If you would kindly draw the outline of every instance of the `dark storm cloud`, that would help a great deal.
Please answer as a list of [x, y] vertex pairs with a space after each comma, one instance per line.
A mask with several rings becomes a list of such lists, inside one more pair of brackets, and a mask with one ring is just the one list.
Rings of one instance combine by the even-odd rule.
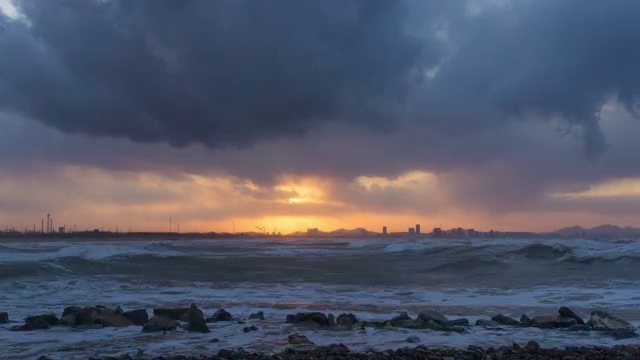
[[407, 10], [402, 2], [379, 0], [274, 1], [232, 0], [140, 0], [34, 1], [24, 0], [17, 3], [28, 21], [1, 20], [0, 49], [0, 109], [19, 113], [67, 132], [78, 132], [100, 136], [123, 137], [142, 142], [162, 141], [177, 146], [199, 143], [209, 146], [252, 144], [256, 141], [286, 135], [302, 134], [324, 122], [362, 123], [384, 128], [394, 126], [393, 115], [414, 82], [417, 63], [434, 63], [438, 58], [433, 43], [405, 34], [403, 21]]
[[[577, 127], [585, 142], [586, 154], [593, 159], [607, 147], [595, 113], [609, 97], [616, 97], [631, 109], [640, 91], [640, 69], [637, 65], [640, 61], [640, 26], [635, 15], [640, 13], [640, 2], [631, 0], [609, 1], [509, 1], [507, 7], [497, 10], [489, 10], [475, 17], [458, 17], [451, 21], [447, 35], [451, 38], [452, 47], [450, 55], [424, 96], [428, 104], [423, 110], [428, 116], [436, 116], [438, 125], [454, 131], [467, 127], [485, 128], [512, 116], [533, 115], [545, 118], [561, 115], [572, 127]], [[460, 105], [457, 109], [442, 106], [443, 103]]]
[[[344, 0], [308, 1], [291, 0], [265, 1], [237, 0], [200, 1], [142, 0], [33, 1], [19, 0], [17, 4], [27, 20], [14, 21], [0, 16], [0, 110], [21, 114], [66, 132], [126, 138], [142, 142], [165, 142], [177, 146], [199, 143], [209, 146], [254, 144], [258, 140], [299, 135], [331, 122], [364, 124], [383, 129], [415, 126], [414, 130], [454, 135], [496, 129], [513, 118], [532, 115], [545, 119], [560, 115], [584, 140], [586, 154], [593, 160], [607, 145], [595, 112], [612, 95], [631, 108], [640, 87], [640, 26], [636, 19], [640, 6], [636, 0], [602, 1], [507, 1], [504, 7], [484, 5], [478, 15], [466, 12], [464, 2], [426, 1]], [[436, 77], [425, 81], [425, 71], [436, 68]]]

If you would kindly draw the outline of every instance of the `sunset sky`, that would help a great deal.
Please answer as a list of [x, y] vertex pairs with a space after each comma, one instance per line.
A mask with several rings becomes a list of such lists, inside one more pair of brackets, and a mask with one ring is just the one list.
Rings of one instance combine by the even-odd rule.
[[0, 227], [31, 228], [50, 212], [56, 226], [134, 230], [169, 230], [169, 220], [182, 231], [232, 231], [254, 231], [257, 225], [287, 233], [315, 226], [325, 230], [362, 227], [379, 232], [384, 224], [392, 231], [403, 231], [419, 222], [428, 231], [433, 226], [512, 230], [545, 231], [571, 225], [594, 226], [607, 223], [640, 227], [640, 1], [389, 0], [134, 0], [0, 0], [0, 183]]

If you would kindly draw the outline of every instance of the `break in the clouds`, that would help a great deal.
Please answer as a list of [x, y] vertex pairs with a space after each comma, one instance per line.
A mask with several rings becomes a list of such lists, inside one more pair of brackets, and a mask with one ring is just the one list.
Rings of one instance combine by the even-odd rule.
[[[638, 147], [637, 99], [640, 92], [640, 25], [635, 19], [640, 10], [640, 1], [536, 1], [482, 0], [464, 1], [308, 0], [252, 1], [248, 0], [180, 1], [68, 0], [52, 1], [16, 0], [8, 15], [0, 17], [0, 166], [0, 184], [0, 216], [22, 211], [24, 217], [40, 208], [99, 214], [120, 219], [166, 217], [179, 211], [204, 230], [209, 218], [227, 222], [240, 216], [328, 217], [351, 219], [358, 214], [386, 217], [399, 213], [447, 220], [456, 217], [478, 227], [490, 224], [520, 226], [532, 215], [550, 214], [545, 225], [640, 213], [636, 195], [616, 179], [634, 182], [640, 177]], [[215, 190], [195, 180], [198, 175], [215, 180]], [[87, 203], [105, 204], [105, 208], [88, 210]], [[625, 199], [610, 187], [627, 189]], [[322, 194], [303, 195], [311, 187]], [[101, 184], [99, 194], [88, 183]], [[315, 185], [299, 185], [311, 178]], [[33, 192], [50, 186], [54, 191]], [[202, 197], [216, 204], [199, 203]]]

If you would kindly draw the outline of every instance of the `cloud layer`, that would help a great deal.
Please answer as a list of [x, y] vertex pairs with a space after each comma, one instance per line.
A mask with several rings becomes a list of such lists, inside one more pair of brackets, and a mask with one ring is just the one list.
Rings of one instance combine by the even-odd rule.
[[[186, 198], [186, 190], [167, 200], [167, 190], [194, 176], [251, 184], [257, 188], [232, 187], [236, 197], [250, 196], [237, 208], [223, 198], [227, 187], [199, 191], [221, 206], [196, 206], [197, 198], [188, 197], [194, 223], [213, 216], [228, 220], [243, 212], [248, 216], [348, 216], [360, 212], [378, 216], [391, 213], [476, 218], [521, 226], [525, 214], [562, 213], [572, 219], [640, 212], [636, 196], [575, 196], [622, 179], [640, 179], [637, 115], [640, 86], [640, 25], [636, 20], [640, 2], [630, 0], [612, 2], [554, 1], [386, 1], [382, 0], [272, 1], [228, 0], [212, 1], [116, 0], [58, 1], [18, 0], [18, 16], [0, 16], [0, 164], [7, 191], [0, 195], [0, 208], [31, 212], [40, 207], [53, 207], [61, 199], [28, 200], [29, 189], [43, 186], [18, 179], [46, 175], [54, 187], [78, 181], [73, 187], [82, 189], [81, 169], [164, 178], [166, 182], [156, 199], [165, 206]], [[85, 202], [108, 203], [110, 193], [126, 207], [133, 204], [165, 216], [153, 201], [156, 193], [124, 176], [99, 177], [106, 194], [102, 197], [61, 192], [80, 209]], [[288, 202], [301, 189], [277, 190], [291, 179], [313, 179], [322, 192], [322, 200], [293, 208]]]

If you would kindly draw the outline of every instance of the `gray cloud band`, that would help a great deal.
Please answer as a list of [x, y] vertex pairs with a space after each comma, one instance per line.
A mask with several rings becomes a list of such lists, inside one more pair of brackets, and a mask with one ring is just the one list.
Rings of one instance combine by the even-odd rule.
[[[440, 1], [330, 0], [323, 1], [169, 0], [43, 1], [20, 0], [16, 2], [27, 20], [0, 19], [0, 110], [19, 114], [65, 132], [98, 136], [127, 138], [136, 142], [163, 142], [179, 147], [197, 143], [214, 148], [228, 146], [242, 147], [283, 137], [295, 137], [331, 124], [358, 124], [370, 129], [417, 129], [445, 135], [480, 132], [499, 127], [514, 118], [531, 115], [544, 119], [559, 115], [572, 127], [579, 128], [588, 157], [594, 158], [607, 147], [595, 113], [601, 104], [613, 95], [631, 109], [640, 88], [640, 26], [634, 15], [640, 12], [638, 1], [594, 2], [566, 1], [507, 2], [506, 6], [471, 14], [458, 4]], [[432, 80], [425, 76], [429, 69], [435, 71]]]

